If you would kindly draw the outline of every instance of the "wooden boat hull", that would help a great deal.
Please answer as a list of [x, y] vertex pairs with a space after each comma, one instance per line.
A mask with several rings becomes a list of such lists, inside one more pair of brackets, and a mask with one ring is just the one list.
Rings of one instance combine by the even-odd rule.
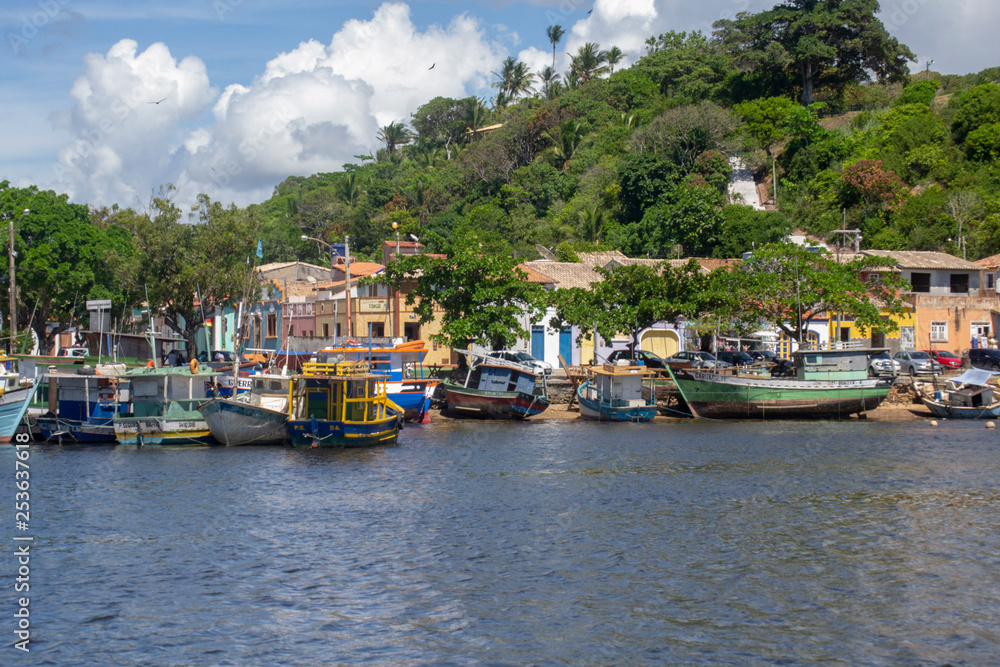
[[199, 406], [199, 410], [204, 418], [214, 439], [224, 445], [279, 445], [288, 441], [288, 417], [286, 413], [248, 404], [232, 399], [214, 398]]
[[294, 447], [316, 448], [321, 447], [365, 447], [379, 445], [395, 444], [402, 424], [401, 416], [394, 414], [381, 420], [362, 423], [354, 423], [313, 419], [309, 420], [293, 420], [288, 422], [289, 439]]
[[33, 395], [35, 387], [31, 384], [26, 384], [12, 390], [6, 391], [0, 397], [0, 443], [5, 444], [11, 443], [17, 430], [22, 423], [26, 411]]
[[581, 417], [594, 421], [623, 422], [650, 422], [657, 414], [657, 406], [648, 404], [639, 406], [615, 406], [587, 398], [587, 391], [590, 386], [590, 381], [581, 383], [577, 390], [577, 398], [580, 408]]
[[116, 438], [112, 418], [98, 419], [90, 419], [86, 421], [72, 420], [59, 417], [51, 417], [41, 416], [36, 419], [36, 423], [41, 435], [45, 440], [56, 441], [68, 440], [80, 443], [116, 443]]
[[948, 403], [925, 397], [921, 397], [924, 404], [930, 411], [934, 417], [945, 419], [994, 419], [1000, 417], [1000, 400], [989, 405], [975, 407], [969, 407], [953, 406]]
[[728, 419], [841, 418], [875, 409], [885, 399], [891, 387], [891, 382], [879, 379], [831, 381], [822, 380], [772, 379], [744, 378], [697, 371], [675, 371], [671, 368], [670, 372], [693, 415], [701, 418]]
[[199, 416], [188, 419], [179, 419], [156, 417], [129, 417], [115, 418], [113, 421], [116, 438], [119, 444], [130, 446], [201, 446], [218, 444], [212, 436], [207, 423]]
[[493, 391], [465, 388], [459, 385], [446, 381], [443, 384], [449, 409], [454, 410], [480, 413], [494, 419], [525, 419], [542, 413], [550, 404], [548, 398], [524, 392], [508, 391]]
[[418, 423], [424, 422], [430, 409], [431, 398], [437, 383], [437, 380], [402, 380], [398, 381], [388, 380], [386, 384], [388, 398], [404, 411], [404, 418], [405, 422]]

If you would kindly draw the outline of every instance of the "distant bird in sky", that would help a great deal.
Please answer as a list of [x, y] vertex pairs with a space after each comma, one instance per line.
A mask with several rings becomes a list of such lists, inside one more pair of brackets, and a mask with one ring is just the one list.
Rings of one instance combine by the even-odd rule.
[[433, 63], [429, 68], [429, 70], [433, 70], [436, 65], [436, 63]]
[[153, 101], [147, 103], [158, 105], [162, 102], [166, 100], [168, 98], [164, 97], [166, 98], [163, 98], [158, 101], [152, 102]]
[[592, 14], [593, 9], [592, 9], [587, 12], [587, 14], [588, 16]]

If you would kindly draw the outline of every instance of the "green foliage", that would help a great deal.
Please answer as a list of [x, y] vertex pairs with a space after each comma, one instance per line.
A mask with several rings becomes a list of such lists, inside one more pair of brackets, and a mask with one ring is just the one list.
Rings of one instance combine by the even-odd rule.
[[951, 104], [954, 108], [955, 113], [952, 123], [952, 131], [957, 143], [963, 143], [969, 134], [982, 126], [1000, 122], [1000, 85], [992, 83], [977, 86], [960, 96], [957, 100], [953, 99]]
[[896, 105], [917, 104], [923, 104], [929, 106], [935, 97], [940, 86], [937, 81], [926, 80], [914, 83], [904, 88], [901, 95], [896, 101]]
[[556, 261], [563, 262], [577, 263], [581, 262], [580, 258], [574, 250], [573, 245], [567, 242], [561, 242], [556, 248]]
[[727, 96], [726, 81], [736, 71], [731, 58], [708, 41], [701, 32], [679, 33], [672, 31], [647, 40], [647, 48], [652, 52], [632, 68], [657, 84], [662, 96], [671, 100], [675, 106], [705, 101], [724, 102]]
[[488, 236], [473, 236], [447, 244], [444, 258], [435, 258], [424, 255], [406, 257], [390, 263], [383, 273], [361, 282], [388, 284], [397, 287], [416, 278], [416, 287], [407, 295], [407, 305], [414, 305], [422, 325], [440, 317], [441, 332], [432, 337], [435, 341], [460, 350], [473, 343], [503, 349], [514, 345], [518, 338], [529, 338], [530, 332], [524, 329], [522, 317], [526, 314], [529, 321], [535, 321], [542, 315], [546, 292], [539, 284], [528, 282], [504, 243], [490, 242]]
[[619, 197], [621, 209], [621, 221], [628, 223], [637, 222], [642, 219], [647, 209], [654, 205], [660, 198], [675, 187], [679, 180], [679, 176], [676, 166], [661, 156], [651, 153], [643, 153], [628, 157], [620, 164], [618, 177], [620, 186]]
[[966, 135], [965, 146], [969, 159], [981, 162], [993, 161], [1000, 158], [1000, 123], [989, 123], [978, 127]]
[[698, 299], [706, 282], [698, 264], [693, 260], [676, 270], [668, 265], [629, 265], [595, 269], [603, 278], [588, 290], [577, 288], [555, 290], [549, 297], [556, 314], [550, 323], [552, 327], [560, 329], [567, 325], [580, 327], [582, 336], [596, 330], [603, 339], [610, 339], [621, 333], [629, 333], [637, 346], [639, 332], [660, 321], [675, 322], [679, 316], [691, 316], [699, 310]]
[[728, 205], [723, 210], [723, 222], [718, 244], [713, 251], [713, 256], [721, 258], [739, 258], [744, 253], [766, 245], [783, 242], [792, 232], [792, 227], [786, 216], [779, 212], [771, 211], [759, 211], [744, 205]]
[[789, 117], [795, 110], [797, 105], [786, 97], [772, 97], [744, 102], [733, 107], [733, 112], [743, 120], [744, 130], [770, 155], [774, 146], [788, 136], [789, 132], [788, 121]]
[[626, 254], [659, 258], [671, 258], [677, 245], [683, 246], [683, 251], [689, 255], [707, 256], [711, 254], [720, 240], [723, 224], [723, 217], [720, 207], [720, 198], [716, 189], [706, 186], [687, 186], [675, 188], [659, 204], [648, 209], [640, 222], [623, 229], [623, 237], [619, 241]]
[[[756, 250], [752, 258], [736, 266], [718, 269], [712, 273], [709, 287], [706, 291], [706, 309], [724, 319], [747, 322], [754, 326], [764, 321], [777, 327], [795, 340], [802, 340], [802, 334], [813, 319], [826, 317], [830, 312], [841, 312], [865, 329], [885, 332], [895, 330], [898, 326], [892, 319], [882, 320], [883, 313], [901, 314], [905, 311], [900, 293], [906, 287], [897, 273], [880, 271], [892, 263], [884, 259], [864, 257], [841, 263], [828, 253], [816, 252], [791, 244], [774, 244]], [[867, 283], [864, 276], [879, 270], [880, 280]]]
[[873, 73], [879, 80], [902, 81], [908, 76], [907, 61], [915, 61], [913, 53], [889, 34], [877, 16], [879, 5], [875, 0], [829, 0], [823, 3], [812, 0], [787, 0], [769, 10], [755, 14], [741, 13], [733, 20], [719, 20], [714, 25], [716, 38], [737, 61], [743, 71], [797, 72], [803, 105], [813, 104], [815, 89], [821, 87], [838, 91], [848, 84], [871, 80]]

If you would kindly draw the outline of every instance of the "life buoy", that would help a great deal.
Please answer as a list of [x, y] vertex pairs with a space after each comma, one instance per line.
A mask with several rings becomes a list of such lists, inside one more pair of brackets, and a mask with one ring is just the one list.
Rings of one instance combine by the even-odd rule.
[[345, 345], [359, 345], [359, 344], [356, 340], [352, 339], [348, 339], [345, 341]]
[[154, 360], [150, 359], [151, 360], [148, 360], [146, 367], [149, 368], [155, 368], [155, 364]]
[[197, 359], [192, 359], [190, 363], [190, 370], [192, 374], [197, 374], [199, 370], [199, 364]]

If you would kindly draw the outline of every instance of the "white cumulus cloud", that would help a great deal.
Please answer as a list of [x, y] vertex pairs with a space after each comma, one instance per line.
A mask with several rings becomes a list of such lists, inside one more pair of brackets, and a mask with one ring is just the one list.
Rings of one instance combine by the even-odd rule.
[[[165, 44], [155, 44], [140, 53], [134, 40], [122, 40], [104, 55], [88, 55], [85, 72], [72, 88], [73, 110], [58, 117], [58, 123], [75, 138], [60, 151], [59, 185], [78, 201], [135, 203], [133, 199], [167, 182], [176, 183], [185, 202], [201, 191], [224, 201], [233, 200], [243, 204], [264, 199], [286, 176], [338, 170], [355, 155], [376, 149], [378, 128], [391, 122], [408, 121], [413, 110], [436, 96], [462, 97], [489, 84], [490, 73], [506, 54], [501, 44], [486, 37], [477, 20], [464, 14], [454, 17], [447, 26], [432, 25], [421, 31], [413, 24], [407, 4], [385, 2], [368, 21], [348, 20], [327, 45], [312, 39], [267, 61], [261, 74], [249, 85], [230, 84], [220, 93], [209, 84], [203, 61], [192, 55], [176, 63]], [[199, 118], [203, 125], [192, 128], [191, 123]]]

